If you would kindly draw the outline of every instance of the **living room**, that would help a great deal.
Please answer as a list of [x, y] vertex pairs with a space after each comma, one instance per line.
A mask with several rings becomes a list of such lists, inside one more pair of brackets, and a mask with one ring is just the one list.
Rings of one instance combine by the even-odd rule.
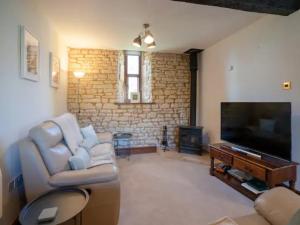
[[[280, 1], [205, 1], [197, 0], [189, 1], [155, 0], [106, 1], [100, 0], [74, 1], [0, 0], [0, 67], [1, 91], [0, 166], [2, 175], [0, 189], [0, 225], [37, 224], [37, 217], [35, 224], [24, 221], [35, 199], [44, 199], [64, 187], [87, 196], [83, 208], [73, 218], [85, 225], [101, 224], [106, 225], [195, 224], [272, 224], [285, 225], [299, 224], [300, 200], [296, 194], [300, 189], [299, 168], [297, 164], [300, 160], [300, 103], [298, 99], [300, 95], [298, 70], [300, 50], [300, 2], [296, 0]], [[248, 143], [230, 142], [223, 126], [226, 118], [231, 122], [223, 103], [248, 104], [237, 117], [256, 111], [254, 107], [259, 107], [262, 114], [277, 114], [272, 109], [287, 112], [280, 120], [283, 128], [273, 138], [273, 150], [260, 149], [256, 140], [250, 147], [259, 150], [242, 153], [237, 150], [229, 150], [214, 144], [222, 142], [249, 147]], [[89, 169], [76, 169], [72, 161], [77, 151], [66, 131], [69, 127], [74, 134], [79, 129], [85, 139], [84, 131], [96, 131], [101, 147], [96, 152], [88, 151], [88, 157], [99, 157], [99, 152], [105, 151], [106, 156]], [[237, 182], [215, 174], [215, 169], [226, 169], [229, 164], [265, 181], [267, 190], [264, 194], [251, 195]], [[265, 131], [278, 130], [270, 119], [259, 120]], [[64, 156], [56, 159], [52, 153], [59, 152], [55, 147], [62, 145]], [[58, 220], [63, 210], [62, 206], [56, 208], [54, 220]], [[292, 205], [282, 209], [269, 206], [278, 203]], [[42, 210], [59, 206], [46, 204], [36, 213], [41, 214]], [[283, 146], [280, 138], [287, 136], [287, 143]], [[68, 165], [57, 166], [64, 158]], [[248, 164], [235, 164], [235, 158]], [[195, 146], [182, 146], [187, 141]], [[248, 124], [247, 129], [259, 133]], [[278, 149], [286, 147], [285, 152], [274, 151]], [[266, 209], [260, 202], [269, 202]], [[85, 179], [90, 170], [93, 176]], [[75, 224], [71, 218], [66, 224]], [[119, 149], [119, 145], [128, 145]]]

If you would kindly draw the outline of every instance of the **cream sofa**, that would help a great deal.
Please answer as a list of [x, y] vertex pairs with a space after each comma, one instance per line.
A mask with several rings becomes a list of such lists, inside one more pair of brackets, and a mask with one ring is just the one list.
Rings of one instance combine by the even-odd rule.
[[[63, 133], [60, 127], [53, 122], [47, 121], [31, 129], [28, 138], [20, 143], [20, 157], [23, 176], [27, 201], [30, 201], [43, 193], [53, 189], [58, 188], [74, 186], [83, 188], [88, 190], [90, 194], [90, 199], [88, 204], [83, 213], [83, 225], [117, 225], [119, 216], [120, 200], [120, 185], [117, 165], [115, 159], [111, 133], [101, 133], [97, 134], [100, 139], [101, 143], [94, 147], [99, 153], [99, 149], [109, 155], [110, 153], [113, 163], [101, 165], [87, 169], [81, 170], [71, 170], [67, 160], [72, 154], [65, 141]], [[75, 124], [71, 125], [79, 127], [75, 118]], [[72, 117], [71, 114], [66, 116]]]
[[[236, 218], [233, 219], [232, 224], [245, 225], [288, 225], [292, 218], [299, 209], [300, 211], [300, 196], [288, 189], [283, 187], [278, 187], [270, 190], [259, 196], [255, 201], [254, 206], [256, 213]], [[223, 223], [212, 223], [215, 225]]]

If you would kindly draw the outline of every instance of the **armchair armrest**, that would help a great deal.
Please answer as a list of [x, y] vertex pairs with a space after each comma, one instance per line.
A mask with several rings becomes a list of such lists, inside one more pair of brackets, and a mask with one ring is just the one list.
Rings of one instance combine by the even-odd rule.
[[71, 170], [58, 173], [50, 177], [49, 182], [50, 185], [54, 187], [76, 186], [87, 185], [91, 184], [108, 182], [114, 180], [118, 178], [118, 169], [115, 165], [111, 164], [104, 164], [104, 165], [93, 167], [88, 169], [80, 170]]

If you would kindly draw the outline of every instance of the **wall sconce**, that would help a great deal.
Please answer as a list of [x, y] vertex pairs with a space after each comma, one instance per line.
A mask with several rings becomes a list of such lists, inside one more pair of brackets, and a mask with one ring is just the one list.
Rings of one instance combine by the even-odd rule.
[[73, 74], [76, 78], [83, 78], [85, 76], [85, 72], [81, 71], [74, 71]]
[[85, 76], [85, 72], [81, 71], [75, 71], [73, 72], [74, 78], [75, 76], [78, 80], [77, 85], [77, 102], [78, 108], [77, 117], [80, 112], [80, 79], [84, 77]]

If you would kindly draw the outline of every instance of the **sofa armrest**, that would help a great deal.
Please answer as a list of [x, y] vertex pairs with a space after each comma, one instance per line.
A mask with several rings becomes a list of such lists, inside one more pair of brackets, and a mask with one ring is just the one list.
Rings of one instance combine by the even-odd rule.
[[103, 183], [108, 182], [114, 180], [118, 178], [118, 169], [115, 165], [111, 164], [106, 164], [98, 166], [87, 169], [81, 170], [71, 170], [58, 173], [50, 177], [49, 182], [50, 185], [54, 187], [78, 186], [99, 183]]
[[283, 187], [276, 187], [266, 192], [258, 197], [255, 202], [255, 208], [257, 212], [265, 218], [273, 225], [283, 225], [287, 224], [292, 217], [300, 207], [300, 196], [288, 189]]
[[113, 134], [110, 132], [99, 132], [101, 133], [97, 133], [97, 136], [101, 144], [102, 143], [112, 143], [113, 139]]

